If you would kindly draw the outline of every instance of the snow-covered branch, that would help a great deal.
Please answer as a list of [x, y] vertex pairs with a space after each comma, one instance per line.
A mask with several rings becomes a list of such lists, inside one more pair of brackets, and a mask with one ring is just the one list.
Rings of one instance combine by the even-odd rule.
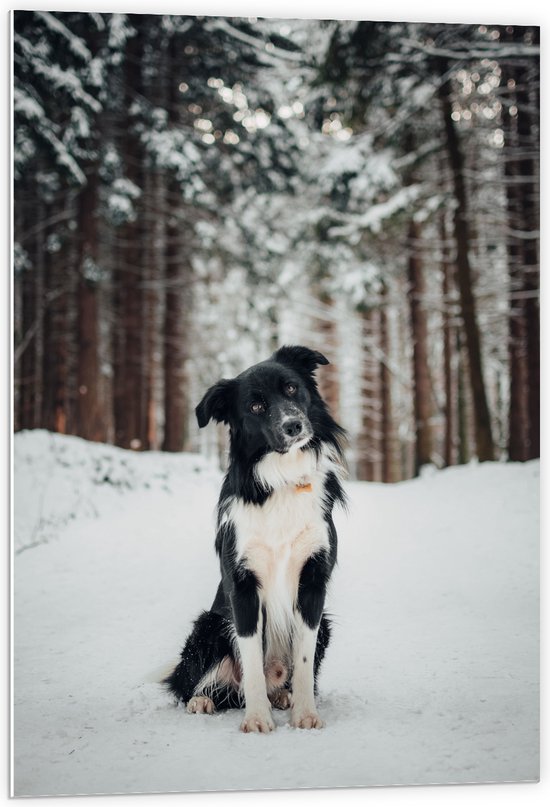
[[490, 43], [484, 44], [480, 43], [469, 47], [437, 47], [430, 44], [409, 39], [402, 39], [402, 45], [416, 51], [420, 51], [430, 56], [439, 57], [450, 60], [470, 60], [524, 58], [525, 57], [532, 58], [540, 55], [540, 47], [536, 45], [507, 43], [503, 44]]
[[49, 12], [39, 10], [34, 13], [38, 18], [42, 19], [48, 28], [61, 35], [68, 43], [70, 50], [77, 56], [85, 62], [91, 60], [92, 55], [82, 38], [74, 34], [62, 23], [60, 19]]

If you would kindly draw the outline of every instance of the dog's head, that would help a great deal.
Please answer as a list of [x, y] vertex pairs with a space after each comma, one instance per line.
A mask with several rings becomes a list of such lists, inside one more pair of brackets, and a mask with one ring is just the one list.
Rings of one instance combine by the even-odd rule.
[[318, 365], [325, 365], [329, 362], [321, 353], [302, 346], [285, 346], [276, 351], [269, 359], [253, 366], [233, 379], [223, 379], [208, 390], [196, 409], [198, 424], [203, 428], [211, 419], [230, 425], [232, 436], [237, 437], [249, 455], [271, 451], [286, 453], [292, 448], [305, 447], [314, 436], [312, 421], [313, 410], [322, 404], [313, 375]]

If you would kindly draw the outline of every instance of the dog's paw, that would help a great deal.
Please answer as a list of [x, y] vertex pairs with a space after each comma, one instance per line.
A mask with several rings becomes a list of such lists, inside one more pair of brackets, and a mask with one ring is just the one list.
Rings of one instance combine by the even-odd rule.
[[213, 714], [215, 710], [214, 704], [212, 700], [206, 696], [195, 696], [187, 703], [186, 711], [191, 714], [201, 714], [205, 713], [209, 714]]
[[324, 728], [325, 724], [324, 722], [316, 712], [295, 713], [293, 712], [290, 723], [291, 726], [295, 728], [308, 729], [320, 729]]
[[268, 696], [273, 707], [280, 710], [284, 710], [289, 709], [292, 703], [290, 691], [282, 689], [272, 693]]
[[247, 714], [241, 724], [240, 730], [245, 733], [268, 733], [275, 729], [275, 724], [269, 712], [263, 713], [257, 713]]

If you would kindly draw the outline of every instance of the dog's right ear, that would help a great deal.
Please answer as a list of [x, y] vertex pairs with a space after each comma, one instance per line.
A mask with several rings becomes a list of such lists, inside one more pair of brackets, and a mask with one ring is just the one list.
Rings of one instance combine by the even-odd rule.
[[233, 396], [234, 388], [234, 379], [222, 379], [207, 391], [195, 410], [196, 415], [199, 427], [202, 428], [212, 419], [217, 422], [228, 423]]

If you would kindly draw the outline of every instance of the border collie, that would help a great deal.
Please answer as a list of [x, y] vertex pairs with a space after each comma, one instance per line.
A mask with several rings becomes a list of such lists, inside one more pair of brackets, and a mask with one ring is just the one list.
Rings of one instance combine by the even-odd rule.
[[346, 432], [333, 420], [313, 378], [316, 366], [329, 364], [323, 354], [301, 346], [286, 346], [233, 379], [222, 379], [208, 390], [195, 410], [200, 428], [212, 420], [230, 425], [229, 464], [218, 501], [216, 546], [221, 568], [221, 580], [212, 607], [198, 617], [181, 653], [181, 661], [164, 682], [191, 713], [212, 713], [217, 709], [246, 707], [240, 729], [245, 732], [269, 732], [275, 728], [271, 708], [291, 709], [291, 725], [300, 728], [322, 728], [324, 724], [316, 710], [315, 700], [317, 675], [329, 641], [331, 624], [323, 612], [326, 588], [337, 557], [337, 537], [332, 517], [334, 503], [346, 504], [341, 482], [345, 469], [342, 447]]

